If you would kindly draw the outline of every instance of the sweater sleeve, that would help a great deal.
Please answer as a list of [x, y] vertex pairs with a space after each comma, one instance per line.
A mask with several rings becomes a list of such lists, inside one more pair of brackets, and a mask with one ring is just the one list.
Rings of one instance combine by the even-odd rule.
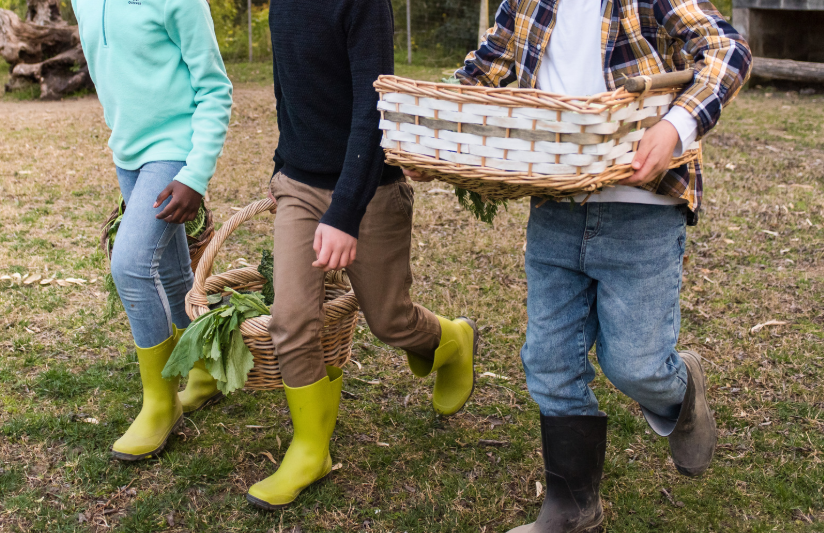
[[232, 85], [227, 76], [215, 36], [210, 10], [206, 0], [167, 0], [165, 12], [166, 29], [173, 42], [180, 48], [182, 57], [189, 70], [196, 108], [192, 117], [192, 148], [186, 160], [186, 165], [175, 179], [201, 194], [205, 194], [209, 182], [215, 171], [217, 159], [222, 151], [230, 118], [232, 102]]
[[320, 221], [357, 238], [361, 220], [380, 182], [384, 163], [384, 154], [380, 144], [381, 132], [378, 128], [380, 115], [377, 109], [378, 95], [372, 85], [380, 74], [392, 74], [394, 67], [392, 11], [388, 0], [355, 0], [347, 3], [348, 13], [343, 13], [352, 82], [353, 105], [350, 131], [343, 168], [334, 190], [330, 206]]

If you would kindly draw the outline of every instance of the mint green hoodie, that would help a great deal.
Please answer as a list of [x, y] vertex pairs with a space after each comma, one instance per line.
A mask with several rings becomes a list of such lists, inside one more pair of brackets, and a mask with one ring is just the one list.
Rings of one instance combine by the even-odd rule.
[[232, 89], [217, 45], [209, 7], [206, 0], [71, 0], [79, 24], [81, 43], [103, 109], [106, 123], [112, 131], [109, 143], [116, 166], [135, 171], [147, 162], [164, 160], [185, 161], [186, 165], [175, 179], [204, 195], [223, 146], [231, 113]]

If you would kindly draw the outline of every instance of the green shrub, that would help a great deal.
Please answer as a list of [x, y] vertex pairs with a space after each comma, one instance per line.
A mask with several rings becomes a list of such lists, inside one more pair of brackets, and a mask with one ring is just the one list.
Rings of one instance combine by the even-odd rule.
[[[477, 47], [479, 24], [479, 0], [393, 0], [395, 22], [395, 53], [405, 57], [407, 46], [406, 15], [407, 2], [411, 2], [411, 22], [413, 55], [416, 63], [423, 61], [434, 66], [453, 66], [455, 62], [463, 59], [467, 53]], [[731, 0], [714, 0], [715, 5], [727, 18], [732, 14]], [[488, 28], [494, 23], [494, 17], [500, 5], [500, 0], [489, 0], [489, 15]]]
[[[395, 20], [395, 51], [404, 53], [407, 49], [406, 14], [406, 2], [411, 1], [411, 22], [413, 53], [417, 57], [424, 56], [427, 62], [439, 66], [453, 66], [457, 60], [462, 59], [468, 51], [475, 49], [477, 44], [479, 23], [479, 0], [394, 0], [393, 4]], [[489, 0], [490, 24], [499, 5], [498, 0]]]
[[27, 7], [26, 0], [0, 0], [0, 9], [5, 9], [10, 10], [14, 12], [23, 19], [25, 15]]
[[[224, 61], [229, 62], [246, 61], [248, 57], [248, 11], [245, 2], [233, 0], [212, 0], [210, 4], [215, 27], [215, 32]], [[254, 60], [271, 58], [271, 42], [268, 23], [268, 4], [252, 5], [252, 47]]]
[[[227, 62], [247, 61], [249, 48], [248, 35], [247, 11], [238, 12], [233, 4], [232, 0], [212, 0], [212, 10], [216, 34], [223, 59]], [[263, 59], [271, 58], [271, 41], [268, 23], [269, 8], [261, 6], [252, 6], [252, 41], [253, 59], [257, 61]]]

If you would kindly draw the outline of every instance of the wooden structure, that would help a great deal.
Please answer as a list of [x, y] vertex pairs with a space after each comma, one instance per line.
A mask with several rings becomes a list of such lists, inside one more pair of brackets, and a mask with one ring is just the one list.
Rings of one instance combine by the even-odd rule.
[[760, 78], [787, 80], [808, 83], [824, 83], [824, 40], [820, 39], [824, 31], [824, 0], [733, 0], [733, 25], [747, 40], [755, 57], [753, 67], [753, 76]]
[[10, 78], [4, 90], [12, 91], [24, 88], [32, 83], [40, 85], [40, 99], [56, 99], [81, 89], [93, 87], [81, 46], [77, 26], [70, 26], [60, 17], [59, 0], [27, 0], [26, 20], [21, 20], [13, 11], [0, 9], [0, 56], [10, 65]]

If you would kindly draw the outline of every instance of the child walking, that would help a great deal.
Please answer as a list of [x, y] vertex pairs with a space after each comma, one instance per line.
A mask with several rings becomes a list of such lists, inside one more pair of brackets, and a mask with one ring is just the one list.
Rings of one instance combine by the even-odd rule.
[[111, 135], [109, 139], [121, 192], [127, 207], [117, 235], [111, 259], [112, 276], [129, 319], [137, 353], [143, 390], [143, 408], [125, 434], [111, 447], [114, 457], [132, 462], [159, 454], [185, 412], [196, 410], [221, 394], [201, 361], [191, 372], [186, 390], [178, 395], [178, 380], [164, 380], [160, 375], [179, 337], [190, 322], [184, 307], [184, 299], [193, 282], [184, 223], [195, 218], [223, 147], [232, 105], [232, 90], [218, 49], [208, 3], [204, 0], [138, 0], [118, 3], [111, 0], [72, 0], [79, 26], [81, 42]]
[[384, 343], [406, 350], [411, 370], [420, 377], [437, 371], [432, 403], [437, 413], [451, 416], [463, 407], [473, 390], [477, 333], [470, 319], [447, 320], [412, 302], [410, 259], [413, 195], [399, 168], [386, 166], [380, 143], [378, 96], [372, 85], [379, 75], [393, 73], [393, 21], [390, 0], [271, 0], [270, 15], [279, 136], [270, 194], [278, 203], [274, 232], [274, 300], [270, 328], [283, 379], [295, 435], [276, 473], [251, 487], [246, 498], [254, 505], [270, 510], [290, 505], [304, 488], [330, 474], [332, 465], [328, 447], [337, 418], [342, 384], [342, 370], [324, 365], [320, 334], [323, 323], [324, 271], [345, 268], [371, 331]]
[[[456, 75], [463, 84], [499, 87], [516, 81], [519, 87], [582, 96], [613, 90], [626, 77], [695, 68], [694, 81], [679, 95], [663, 120], [645, 132], [632, 165], [635, 173], [620, 184], [594, 195], [582, 206], [585, 195], [575, 198], [577, 205], [533, 199], [527, 233], [528, 329], [521, 354], [529, 390], [539, 406], [546, 479], [546, 498], [535, 523], [516, 528], [512, 533], [566, 533], [594, 531], [604, 519], [599, 490], [606, 450], [607, 419], [589, 385], [596, 373], [587, 356], [594, 343], [602, 370], [617, 388], [638, 402], [654, 432], [668, 437], [673, 461], [679, 473], [695, 477], [708, 469], [716, 444], [715, 422], [706, 397], [706, 379], [697, 353], [676, 351], [680, 321], [679, 296], [687, 225], [696, 224], [702, 198], [702, 171], [698, 162], [667, 171], [671, 160], [714, 127], [724, 106], [733, 99], [749, 75], [751, 56], [747, 44], [708, 0], [695, 0], [504, 0], [479, 50], [470, 53]], [[410, 171], [412, 179], [425, 180], [429, 178]]]

